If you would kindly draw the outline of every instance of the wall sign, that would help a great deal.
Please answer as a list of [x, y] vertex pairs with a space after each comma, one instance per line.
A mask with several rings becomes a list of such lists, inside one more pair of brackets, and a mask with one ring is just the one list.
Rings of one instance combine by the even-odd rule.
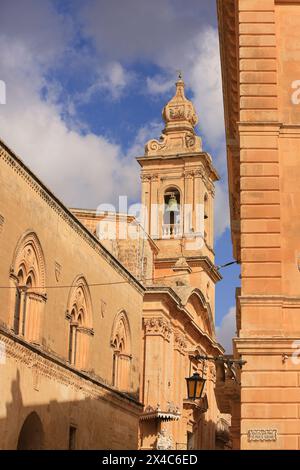
[[254, 441], [277, 441], [277, 430], [275, 429], [256, 429], [252, 430], [248, 430], [248, 440], [249, 442]]

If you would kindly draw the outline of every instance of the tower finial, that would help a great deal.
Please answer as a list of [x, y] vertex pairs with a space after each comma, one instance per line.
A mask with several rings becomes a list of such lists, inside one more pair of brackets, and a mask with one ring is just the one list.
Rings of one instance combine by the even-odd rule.
[[176, 153], [182, 153], [202, 151], [202, 147], [201, 138], [196, 135], [195, 128], [198, 122], [198, 118], [193, 104], [185, 95], [185, 85], [182, 76], [182, 71], [177, 69], [178, 77], [175, 86], [175, 94], [171, 100], [167, 103], [163, 109], [162, 115], [165, 123], [165, 127], [163, 131], [160, 140], [152, 140], [147, 143], [145, 151], [146, 155], [155, 155], [159, 153], [167, 155], [173, 155]]
[[179, 69], [176, 71], [178, 75], [178, 80], [182, 80], [183, 78], [182, 70]]

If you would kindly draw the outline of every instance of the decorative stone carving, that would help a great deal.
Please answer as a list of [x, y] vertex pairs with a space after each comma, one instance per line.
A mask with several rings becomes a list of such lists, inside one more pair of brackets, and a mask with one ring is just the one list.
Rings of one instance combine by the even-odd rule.
[[149, 405], [145, 408], [144, 413], [153, 413], [161, 411], [160, 406], [158, 403], [156, 406], [153, 406]]
[[187, 171], [184, 173], [184, 177], [187, 179], [192, 179], [194, 176], [194, 172], [192, 171]]
[[151, 180], [151, 175], [147, 174], [141, 174], [141, 181], [144, 182], [150, 182]]
[[162, 135], [159, 141], [154, 139], [149, 141], [146, 145], [146, 154], [154, 153], [158, 153], [164, 150], [167, 144], [167, 139], [166, 135]]
[[202, 152], [202, 142], [200, 137], [195, 134], [195, 127], [198, 122], [198, 118], [196, 114], [195, 109], [191, 101], [185, 97], [184, 88], [184, 82], [180, 76], [176, 84], [176, 91], [175, 95], [167, 104], [163, 110], [163, 118], [165, 122], [165, 128], [162, 135], [159, 140], [150, 140], [145, 147], [145, 154], [150, 156], [159, 155], [171, 155], [175, 153], [183, 153], [188, 151], [195, 152]]
[[249, 442], [254, 441], [277, 441], [277, 430], [275, 429], [257, 429], [253, 430], [249, 430], [247, 434], [248, 436], [248, 440]]
[[158, 432], [157, 443], [157, 449], [160, 450], [170, 450], [174, 449], [174, 444], [172, 436], [168, 435], [165, 429], [161, 429], [163, 430], [159, 433]]
[[164, 337], [165, 339], [169, 340], [172, 332], [172, 329], [170, 325], [166, 320], [161, 317], [157, 318], [145, 319], [144, 322], [146, 335], [160, 335]]
[[186, 350], [187, 346], [187, 342], [185, 336], [177, 332], [176, 332], [174, 336], [174, 349], [175, 349], [184, 354]]
[[211, 364], [209, 367], [209, 377], [211, 381], [215, 383], [216, 381], [216, 369], [214, 364]]
[[167, 412], [169, 413], [178, 414], [180, 413], [180, 409], [179, 406], [176, 405], [172, 402], [168, 402], [167, 405]]
[[200, 168], [194, 171], [194, 173], [195, 177], [202, 178], [205, 176], [205, 171], [203, 167]]

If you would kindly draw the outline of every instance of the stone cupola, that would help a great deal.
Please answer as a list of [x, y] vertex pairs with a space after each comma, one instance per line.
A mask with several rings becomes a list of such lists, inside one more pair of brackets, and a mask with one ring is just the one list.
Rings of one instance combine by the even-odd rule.
[[197, 152], [202, 151], [202, 142], [200, 137], [196, 135], [195, 128], [198, 122], [198, 118], [193, 103], [185, 97], [185, 85], [180, 73], [176, 85], [176, 91], [174, 96], [166, 105], [163, 109], [162, 115], [165, 123], [165, 127], [159, 140], [150, 140], [145, 147], [145, 154], [151, 156], [158, 155], [171, 155], [189, 152]]

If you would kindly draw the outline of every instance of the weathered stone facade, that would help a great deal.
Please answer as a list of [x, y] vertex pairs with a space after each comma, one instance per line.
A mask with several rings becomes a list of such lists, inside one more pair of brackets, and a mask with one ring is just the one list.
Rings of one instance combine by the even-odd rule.
[[[9, 287], [0, 291], [1, 307], [1, 380], [6, 386], [1, 388], [0, 448], [13, 449], [17, 447], [21, 428], [28, 415], [33, 412], [38, 414], [45, 438], [40, 444], [44, 448], [68, 448], [70, 427], [76, 428], [76, 448], [137, 448], [138, 425], [141, 408], [139, 401], [141, 313], [144, 289], [136, 280], [99, 242], [39, 181], [12, 152], [1, 143], [0, 156], [0, 184], [1, 188], [0, 211], [4, 218], [4, 223], [0, 241], [1, 251], [0, 285]], [[121, 312], [125, 312], [130, 325], [130, 379], [123, 394], [113, 384], [113, 358], [114, 350], [111, 344], [114, 324]], [[79, 309], [84, 312], [83, 324], [78, 327], [77, 357], [75, 362], [69, 358], [70, 309], [75, 305], [71, 298], [78, 279], [83, 279], [87, 286], [86, 307], [77, 300]], [[26, 309], [26, 316], [23, 320], [24, 329], [16, 329], [15, 318], [16, 296], [16, 285], [21, 270], [25, 271], [25, 262], [37, 282], [28, 287], [27, 296], [40, 296], [41, 302], [35, 302], [43, 308], [37, 310], [33, 299]], [[17, 255], [25, 247], [25, 254]], [[107, 282], [112, 283], [110, 288], [106, 287]]]
[[227, 139], [232, 238], [235, 257], [241, 264], [241, 288], [237, 293], [237, 325], [238, 335], [234, 342], [236, 357], [242, 357], [246, 362], [241, 373], [241, 397], [236, 391], [231, 396], [231, 408], [235, 430], [233, 438], [234, 447], [245, 449], [299, 449], [300, 441], [299, 412], [300, 399], [299, 388], [299, 362], [292, 357], [298, 346], [294, 342], [300, 336], [299, 232], [300, 182], [299, 161], [299, 91], [300, 55], [299, 48], [300, 2], [280, 0], [219, 0], [218, 5]]

